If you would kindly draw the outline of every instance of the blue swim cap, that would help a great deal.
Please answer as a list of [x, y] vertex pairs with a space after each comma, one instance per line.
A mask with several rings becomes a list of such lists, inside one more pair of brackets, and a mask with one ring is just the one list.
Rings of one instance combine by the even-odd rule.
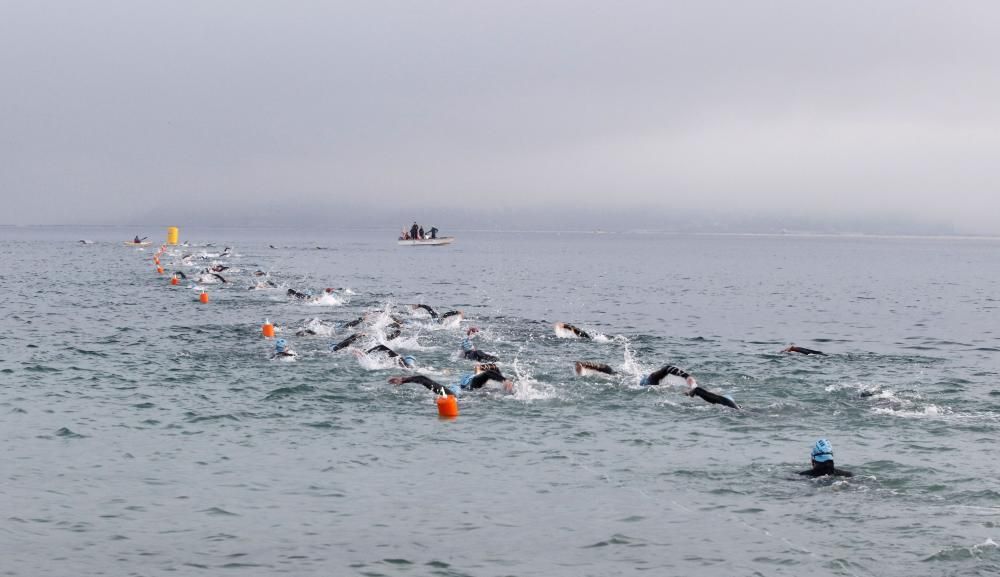
[[639, 384], [641, 386], [650, 386], [650, 380], [648, 375], [643, 377]]
[[275, 341], [275, 352], [281, 353], [285, 351], [287, 347], [287, 342], [284, 338], [280, 338]]
[[415, 365], [416, 361], [414, 357], [409, 355], [402, 357], [403, 364], [407, 367], [412, 367]]
[[467, 388], [471, 383], [475, 375], [473, 374], [465, 374], [461, 379], [460, 383], [460, 387]]
[[818, 439], [812, 449], [811, 454], [812, 461], [821, 462], [831, 461], [833, 458], [833, 454], [832, 447], [828, 440], [824, 439]]

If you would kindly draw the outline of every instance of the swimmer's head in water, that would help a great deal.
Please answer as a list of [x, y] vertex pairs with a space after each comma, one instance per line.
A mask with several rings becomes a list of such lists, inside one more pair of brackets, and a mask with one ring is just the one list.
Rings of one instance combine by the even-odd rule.
[[284, 338], [280, 338], [275, 341], [275, 351], [278, 353], [282, 353], [286, 351], [287, 347], [287, 342]]
[[402, 357], [402, 361], [405, 366], [409, 368], [415, 367], [416, 360], [413, 356], [407, 355]]
[[818, 439], [814, 445], [811, 452], [811, 459], [815, 462], [824, 462], [833, 460], [833, 455], [832, 446], [827, 439]]
[[479, 329], [476, 327], [470, 327], [467, 331], [467, 336], [471, 336], [479, 332]]

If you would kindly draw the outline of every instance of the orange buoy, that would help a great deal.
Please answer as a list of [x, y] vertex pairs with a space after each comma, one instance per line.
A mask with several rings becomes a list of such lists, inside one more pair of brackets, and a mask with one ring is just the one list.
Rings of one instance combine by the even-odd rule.
[[179, 281], [176, 275], [175, 275], [171, 277], [170, 284], [175, 286], [179, 284]]
[[451, 395], [442, 395], [437, 398], [437, 404], [439, 416], [443, 418], [454, 418], [458, 416], [459, 412], [457, 398]]
[[274, 327], [267, 318], [262, 326], [262, 335], [266, 338], [273, 338], [275, 333]]
[[199, 300], [202, 304], [206, 304], [209, 302], [209, 298], [208, 293], [203, 291], [204, 292], [201, 292], [199, 296]]
[[160, 260], [158, 254], [156, 255], [154, 255], [153, 260], [155, 264], [160, 264]]
[[156, 270], [158, 274], [162, 274], [164, 273], [164, 269], [160, 266], [159, 267], [158, 265]]

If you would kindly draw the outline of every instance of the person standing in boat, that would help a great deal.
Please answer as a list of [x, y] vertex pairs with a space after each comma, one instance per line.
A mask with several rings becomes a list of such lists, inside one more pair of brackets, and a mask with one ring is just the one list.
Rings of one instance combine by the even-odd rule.
[[410, 239], [413, 240], [417, 240], [418, 237], [419, 227], [415, 220], [410, 229]]
[[430, 239], [436, 239], [438, 230], [436, 227], [431, 227], [429, 231], [430, 237]]
[[425, 232], [422, 226], [421, 226], [418, 231], [418, 239], [421, 240], [425, 240]]

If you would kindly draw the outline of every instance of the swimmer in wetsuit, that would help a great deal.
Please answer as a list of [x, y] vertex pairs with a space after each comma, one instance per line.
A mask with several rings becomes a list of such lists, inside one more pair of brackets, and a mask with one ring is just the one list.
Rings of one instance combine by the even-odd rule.
[[811, 460], [812, 468], [798, 473], [800, 475], [812, 477], [818, 477], [830, 475], [835, 476], [853, 477], [852, 472], [835, 468], [834, 464], [832, 446], [827, 439], [819, 439], [814, 445], [811, 451]]
[[360, 337], [364, 336], [364, 333], [358, 332], [349, 336], [340, 342], [330, 346], [331, 352], [335, 352], [345, 348], [352, 344]]
[[477, 350], [471, 339], [480, 331], [475, 326], [468, 329], [467, 334], [461, 343], [464, 358], [480, 362], [495, 362], [500, 359], [496, 356]]
[[297, 291], [293, 289], [289, 288], [287, 291], [287, 296], [293, 297], [300, 300], [306, 300], [311, 298], [311, 295]]
[[396, 364], [402, 368], [411, 368], [415, 367], [415, 357], [408, 355], [402, 357], [397, 353], [385, 345], [379, 344], [365, 351], [364, 355], [380, 354], [384, 353], [388, 357], [393, 360]]
[[583, 339], [592, 339], [592, 337], [586, 332], [568, 323], [556, 323], [555, 327], [557, 331], [557, 337], [559, 328], [560, 329], [568, 331], [577, 337]]
[[423, 375], [419, 375], [404, 377], [392, 377], [387, 381], [391, 384], [398, 385], [408, 383], [418, 383], [437, 394], [442, 395], [456, 396], [462, 391], [476, 390], [485, 386], [488, 381], [496, 381], [502, 383], [505, 392], [509, 393], [513, 392], [513, 382], [507, 379], [497, 370], [489, 370], [474, 374], [465, 374], [458, 383], [451, 385], [443, 385]]
[[793, 344], [788, 347], [781, 352], [790, 353], [798, 353], [806, 355], [813, 355], [828, 356], [821, 351], [796, 346]]
[[298, 354], [289, 348], [286, 339], [280, 338], [275, 341], [275, 351], [271, 358], [274, 359], [288, 359], [296, 357]]
[[585, 376], [594, 372], [602, 373], [606, 375], [612, 375], [616, 374], [613, 368], [606, 364], [588, 361], [577, 361], [575, 364], [575, 373], [579, 376]]
[[642, 386], [656, 386], [668, 375], [673, 375], [683, 378], [689, 386], [689, 390], [685, 394], [689, 396], [696, 396], [711, 404], [721, 404], [736, 409], [742, 408], [735, 401], [727, 396], [720, 395], [706, 390], [699, 386], [693, 376], [679, 368], [671, 365], [667, 365], [644, 377], [639, 384]]

